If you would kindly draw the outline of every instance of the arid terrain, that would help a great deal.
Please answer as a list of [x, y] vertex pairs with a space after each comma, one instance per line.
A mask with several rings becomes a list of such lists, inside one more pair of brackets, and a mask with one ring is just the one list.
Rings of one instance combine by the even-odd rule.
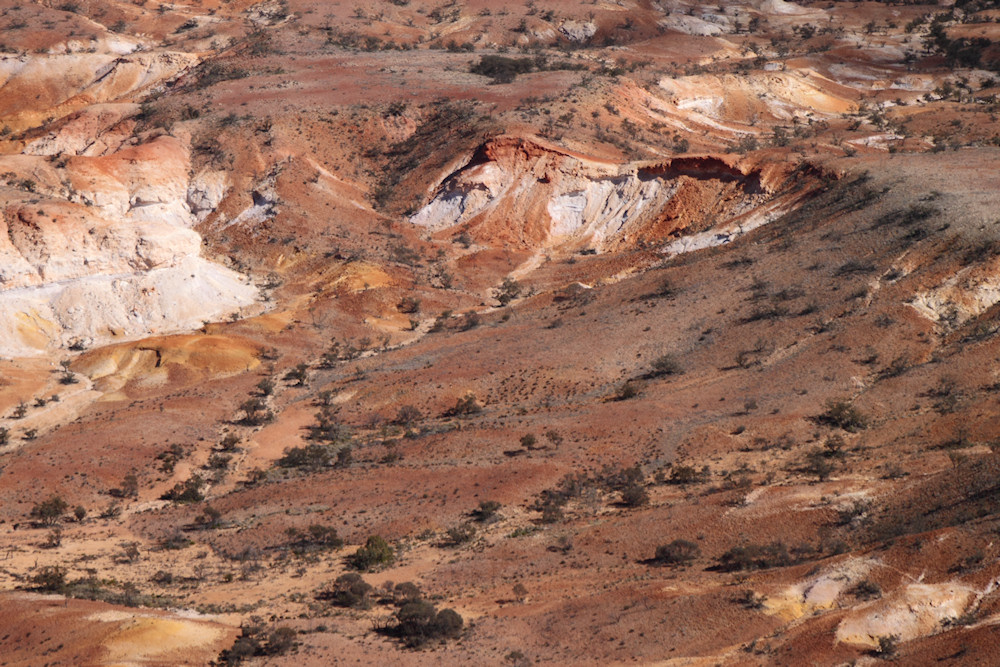
[[472, 0], [236, 0], [0, 2], [0, 430], [0, 665], [658, 664], [667, 665], [1000, 665], [1000, 8], [994, 0], [942, 2], [538, 0], [509, 4]]

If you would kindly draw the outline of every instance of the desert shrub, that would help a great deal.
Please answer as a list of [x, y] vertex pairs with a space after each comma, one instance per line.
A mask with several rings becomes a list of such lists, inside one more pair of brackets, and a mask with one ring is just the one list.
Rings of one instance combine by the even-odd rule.
[[421, 647], [432, 641], [460, 637], [465, 622], [458, 613], [451, 609], [438, 610], [433, 604], [424, 600], [406, 602], [395, 614], [395, 626], [386, 629], [387, 633], [397, 636], [409, 647], [414, 648]]
[[459, 327], [461, 331], [468, 331], [480, 325], [481, 319], [479, 315], [474, 311], [468, 311], [463, 315], [461, 323]]
[[500, 287], [495, 290], [494, 297], [499, 301], [501, 305], [505, 306], [517, 298], [521, 293], [523, 288], [519, 282], [511, 278], [505, 278]]
[[392, 563], [396, 557], [393, 549], [385, 539], [380, 536], [375, 535], [369, 537], [364, 546], [360, 547], [355, 553], [348, 557], [347, 564], [354, 569], [364, 571], [374, 571]]
[[479, 403], [477, 398], [474, 393], [470, 392], [463, 397], [457, 400], [455, 406], [446, 413], [447, 416], [470, 416], [482, 412], [482, 407]]
[[765, 569], [775, 567], [782, 567], [793, 564], [795, 560], [784, 543], [777, 541], [766, 545], [752, 544], [735, 547], [722, 554], [718, 559], [718, 569], [729, 572], [746, 570]]
[[875, 656], [885, 659], [892, 659], [897, 655], [899, 639], [898, 635], [886, 635], [877, 637], [878, 646], [873, 652]]
[[865, 429], [868, 425], [868, 418], [862, 413], [847, 399], [840, 399], [827, 402], [825, 411], [815, 419], [820, 423], [839, 428], [852, 433]]
[[613, 397], [614, 400], [619, 401], [629, 400], [640, 395], [641, 391], [641, 384], [634, 380], [629, 380], [619, 387]]
[[329, 446], [312, 443], [299, 447], [286, 448], [281, 458], [276, 462], [279, 467], [316, 470], [330, 465], [332, 455]]
[[66, 586], [66, 570], [60, 566], [44, 566], [30, 578], [30, 582], [34, 585], [37, 590], [45, 592], [61, 592]]
[[534, 67], [534, 60], [530, 58], [513, 58], [497, 55], [483, 55], [478, 62], [470, 66], [469, 73], [490, 77], [495, 85], [513, 82], [518, 75], [531, 72]]
[[224, 650], [219, 657], [218, 664], [232, 666], [241, 664], [246, 660], [259, 656], [278, 656], [286, 654], [294, 648], [296, 643], [296, 631], [286, 626], [280, 626], [269, 629], [257, 618], [253, 618], [249, 624], [244, 624], [241, 628], [241, 634], [230, 649]]
[[371, 606], [371, 594], [374, 588], [369, 584], [357, 573], [345, 573], [337, 578], [329, 590], [321, 593], [320, 598], [330, 600], [334, 605], [352, 608], [367, 608]]
[[304, 532], [292, 526], [285, 531], [290, 541], [288, 546], [300, 551], [310, 551], [340, 549], [345, 542], [339, 536], [335, 527], [318, 524], [310, 524]]
[[816, 476], [817, 480], [821, 482], [826, 480], [835, 469], [835, 465], [825, 450], [817, 448], [806, 454], [803, 470], [808, 473]]
[[469, 522], [465, 522], [447, 529], [447, 544], [454, 546], [458, 546], [470, 542], [475, 537], [477, 530], [475, 525]]
[[649, 496], [645, 489], [641, 484], [633, 483], [625, 487], [621, 492], [621, 500], [624, 505], [628, 507], [639, 507], [648, 504], [649, 500]]
[[194, 474], [187, 480], [183, 482], [179, 482], [173, 487], [161, 496], [161, 499], [182, 503], [197, 502], [205, 499], [202, 490], [205, 482], [200, 475]]
[[409, 314], [417, 313], [420, 311], [421, 301], [420, 299], [412, 296], [404, 296], [397, 305], [397, 310], [402, 313]]
[[337, 443], [349, 441], [352, 432], [349, 426], [341, 422], [337, 415], [340, 408], [330, 405], [322, 405], [321, 410], [314, 415], [316, 420], [315, 424], [309, 426], [309, 439], [332, 443]]
[[670, 484], [685, 485], [703, 482], [707, 480], [710, 474], [706, 466], [700, 471], [692, 466], [680, 465], [673, 468], [666, 482]]
[[477, 508], [472, 511], [471, 515], [474, 520], [481, 523], [489, 523], [498, 519], [498, 512], [501, 506], [500, 502], [492, 501], [482, 501]]
[[877, 599], [882, 597], [882, 591], [879, 585], [866, 579], [860, 581], [848, 590], [850, 594], [861, 600], [866, 600]]
[[680, 539], [676, 539], [667, 544], [658, 546], [656, 549], [653, 560], [656, 564], [668, 566], [685, 566], [690, 564], [700, 556], [700, 549], [696, 543], [686, 540]]
[[758, 610], [763, 608], [766, 600], [764, 596], [758, 594], [751, 590], [746, 589], [734, 598], [735, 602], [747, 609]]
[[645, 298], [666, 299], [670, 299], [676, 296], [679, 292], [679, 290], [669, 278], [664, 278], [657, 286], [654, 291], [645, 296]]
[[423, 599], [424, 595], [420, 588], [412, 582], [402, 582], [395, 584], [392, 590], [392, 601], [400, 607], [405, 603]]
[[68, 510], [69, 506], [59, 495], [54, 495], [45, 500], [35, 504], [30, 511], [30, 517], [37, 520], [42, 524], [46, 526], [51, 526], [57, 523]]
[[195, 518], [195, 524], [204, 529], [209, 529], [218, 527], [221, 523], [222, 515], [221, 511], [210, 506], [206, 506], [201, 514]]
[[231, 433], [225, 436], [219, 444], [223, 452], [232, 452], [237, 450], [241, 439], [235, 434]]
[[262, 396], [265, 397], [272, 395], [274, 392], [276, 385], [272, 378], [264, 378], [258, 382], [256, 386]]
[[192, 545], [193, 541], [180, 531], [176, 531], [163, 538], [159, 544], [160, 548], [168, 550], [177, 550], [185, 548]]
[[855, 259], [850, 259], [835, 270], [834, 275], [839, 277], [857, 274], [872, 273], [876, 268], [874, 264]]
[[673, 354], [665, 354], [660, 356], [653, 361], [651, 367], [650, 376], [657, 377], [682, 374], [684, 371], [679, 361]]
[[308, 365], [304, 363], [300, 363], [286, 373], [284, 377], [285, 380], [293, 383], [293, 386], [303, 386], [307, 383], [308, 377]]
[[260, 397], [255, 397], [249, 399], [241, 404], [239, 409], [244, 415], [240, 422], [249, 426], [259, 426], [267, 423], [273, 420], [274, 416], [272, 412], [268, 409], [266, 402]]

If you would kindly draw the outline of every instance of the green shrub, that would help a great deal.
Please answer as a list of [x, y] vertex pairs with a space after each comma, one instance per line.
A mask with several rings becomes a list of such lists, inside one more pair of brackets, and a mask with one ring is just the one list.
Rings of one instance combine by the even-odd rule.
[[407, 646], [413, 648], [420, 647], [434, 640], [460, 637], [464, 624], [462, 617], [452, 609], [445, 609], [438, 611], [434, 605], [424, 600], [416, 600], [404, 604], [395, 615], [396, 625], [387, 631], [401, 638]]
[[862, 413], [848, 399], [832, 400], [827, 403], [825, 411], [815, 419], [820, 423], [839, 428], [852, 433], [865, 429], [868, 425], [868, 418]]
[[348, 557], [348, 565], [354, 569], [364, 571], [373, 571], [393, 563], [396, 557], [393, 549], [385, 539], [376, 535], [368, 538], [364, 546], [360, 547], [355, 553]]
[[371, 594], [374, 588], [369, 584], [357, 573], [345, 573], [337, 578], [330, 590], [320, 594], [321, 599], [327, 599], [337, 606], [366, 609], [371, 606]]
[[54, 495], [34, 505], [30, 512], [30, 517], [36, 519], [44, 525], [48, 526], [55, 525], [69, 509], [69, 505], [58, 495]]

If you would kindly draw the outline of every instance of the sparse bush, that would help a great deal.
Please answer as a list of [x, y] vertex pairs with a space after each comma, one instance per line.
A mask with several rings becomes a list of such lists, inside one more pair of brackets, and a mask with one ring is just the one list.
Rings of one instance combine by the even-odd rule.
[[483, 55], [478, 62], [470, 66], [469, 73], [490, 77], [493, 84], [504, 84], [513, 82], [519, 74], [531, 72], [534, 68], [535, 61], [531, 58], [513, 58], [497, 55]]
[[860, 600], [869, 601], [867, 600], [877, 599], [882, 597], [882, 590], [879, 585], [866, 579], [859, 581], [859, 582], [849, 589], [849, 593]]
[[276, 462], [279, 467], [318, 470], [330, 465], [332, 455], [330, 447], [316, 443], [310, 443], [300, 447], [286, 448], [281, 458]]
[[696, 543], [686, 540], [680, 539], [676, 539], [671, 542], [657, 547], [653, 560], [656, 564], [668, 566], [685, 566], [689, 565], [700, 556], [700, 549]]
[[621, 499], [623, 504], [628, 507], [639, 507], [648, 504], [649, 500], [649, 496], [644, 487], [640, 484], [633, 483], [626, 486], [621, 492]]
[[264, 378], [258, 382], [256, 386], [262, 396], [265, 397], [272, 395], [274, 393], [275, 383], [273, 379], [269, 378]]
[[868, 419], [848, 399], [830, 400], [826, 406], [826, 410], [815, 419], [820, 423], [839, 428], [852, 433], [865, 429], [868, 425]]
[[364, 571], [373, 571], [391, 564], [396, 557], [393, 549], [385, 539], [380, 536], [375, 535], [369, 537], [364, 545], [348, 558], [348, 565], [354, 569]]
[[634, 398], [640, 395], [641, 391], [641, 384], [634, 380], [628, 380], [618, 388], [613, 398], [617, 401], [622, 401]]
[[198, 502], [204, 499], [202, 489], [205, 484], [204, 480], [199, 474], [194, 474], [187, 480], [183, 482], [179, 482], [173, 487], [161, 496], [162, 499], [183, 503]]
[[345, 573], [337, 578], [330, 589], [320, 594], [320, 599], [327, 599], [337, 606], [352, 608], [366, 609], [371, 606], [371, 594], [374, 589], [358, 573]]
[[397, 310], [402, 313], [409, 314], [419, 313], [422, 300], [418, 298], [410, 296], [404, 296], [397, 306]]
[[820, 449], [814, 449], [807, 454], [804, 463], [803, 470], [808, 473], [816, 476], [818, 481], [825, 481], [836, 468], [824, 450]]
[[509, 277], [504, 279], [500, 287], [495, 290], [494, 297], [499, 301], [501, 305], [505, 306], [517, 298], [521, 293], [523, 288], [519, 282]]
[[62, 592], [66, 585], [66, 570], [60, 566], [45, 566], [32, 576], [30, 580], [37, 590], [45, 592]]
[[384, 630], [389, 634], [395, 635], [402, 639], [407, 647], [418, 648], [432, 641], [460, 637], [465, 622], [458, 613], [451, 609], [445, 609], [438, 611], [434, 605], [424, 600], [406, 602], [395, 614], [396, 626]]
[[735, 599], [735, 602], [747, 609], [756, 610], [762, 609], [766, 600], [764, 596], [758, 594], [751, 590], [747, 589], [740, 593]]
[[300, 552], [338, 549], [342, 547], [344, 542], [339, 536], [335, 527], [318, 524], [310, 524], [304, 532], [292, 526], [285, 531], [290, 540], [289, 546]]
[[249, 624], [242, 625], [241, 634], [232, 647], [222, 652], [219, 657], [219, 664], [231, 666], [239, 665], [249, 658], [260, 656], [276, 656], [283, 655], [291, 651], [296, 645], [296, 631], [286, 626], [273, 627], [269, 631], [259, 618], [254, 617]]
[[681, 465], [673, 468], [670, 475], [667, 479], [667, 483], [672, 484], [684, 485], [703, 482], [709, 478], [710, 474], [706, 466], [700, 472], [692, 466]]
[[732, 548], [721, 555], [718, 559], [718, 569], [729, 572], [745, 570], [764, 569], [775, 567], [782, 567], [793, 564], [795, 561], [789, 552], [786, 545], [779, 541], [765, 545], [751, 544]]
[[477, 508], [472, 511], [471, 515], [474, 520], [481, 523], [490, 523], [497, 520], [498, 516], [498, 512], [501, 506], [500, 502], [492, 501], [482, 501]]
[[477, 530], [475, 525], [470, 522], [465, 522], [449, 528], [447, 532], [447, 543], [452, 546], [458, 546], [472, 541], [476, 534]]
[[650, 372], [650, 377], [658, 377], [681, 374], [684, 372], [680, 363], [674, 355], [670, 354], [664, 354], [656, 358], [652, 363], [652, 369]]
[[459, 416], [457, 417], [470, 416], [482, 412], [482, 407], [479, 403], [474, 393], [469, 392], [462, 398], [457, 400], [455, 406], [446, 413], [447, 416]]
[[897, 655], [899, 639], [898, 635], [888, 635], [877, 637], [878, 647], [874, 649], [873, 654], [878, 657], [884, 659], [892, 659]]
[[30, 517], [38, 520], [42, 525], [49, 526], [56, 524], [69, 509], [69, 505], [58, 495], [53, 495], [47, 499], [36, 504], [32, 508], [30, 512]]
[[284, 378], [285, 380], [293, 383], [293, 386], [303, 386], [307, 383], [308, 377], [308, 365], [304, 363], [300, 363], [295, 367], [287, 372]]
[[247, 400], [240, 405], [240, 410], [244, 415], [240, 423], [250, 426], [259, 426], [267, 423], [273, 420], [274, 416], [272, 412], [268, 409], [266, 402], [260, 397], [255, 397]]

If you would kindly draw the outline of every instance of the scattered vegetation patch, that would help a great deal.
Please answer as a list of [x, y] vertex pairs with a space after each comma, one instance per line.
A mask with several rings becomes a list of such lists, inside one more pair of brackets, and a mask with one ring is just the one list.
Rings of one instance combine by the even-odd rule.
[[867, 428], [870, 420], [847, 399], [829, 400], [824, 412], [815, 418], [817, 422], [853, 433]]
[[657, 547], [651, 563], [662, 566], [677, 567], [683, 567], [689, 565], [701, 555], [699, 546], [695, 543], [688, 540], [680, 539], [676, 539], [668, 543]]
[[406, 647], [419, 648], [433, 642], [459, 638], [463, 632], [464, 620], [457, 612], [449, 608], [439, 610], [431, 603], [425, 600], [416, 600], [405, 603], [388, 623], [376, 629], [381, 633], [401, 639]]
[[386, 540], [380, 536], [375, 535], [369, 537], [364, 545], [347, 558], [347, 563], [351, 568], [362, 571], [374, 571], [385, 567], [393, 563], [396, 558], [396, 553]]

